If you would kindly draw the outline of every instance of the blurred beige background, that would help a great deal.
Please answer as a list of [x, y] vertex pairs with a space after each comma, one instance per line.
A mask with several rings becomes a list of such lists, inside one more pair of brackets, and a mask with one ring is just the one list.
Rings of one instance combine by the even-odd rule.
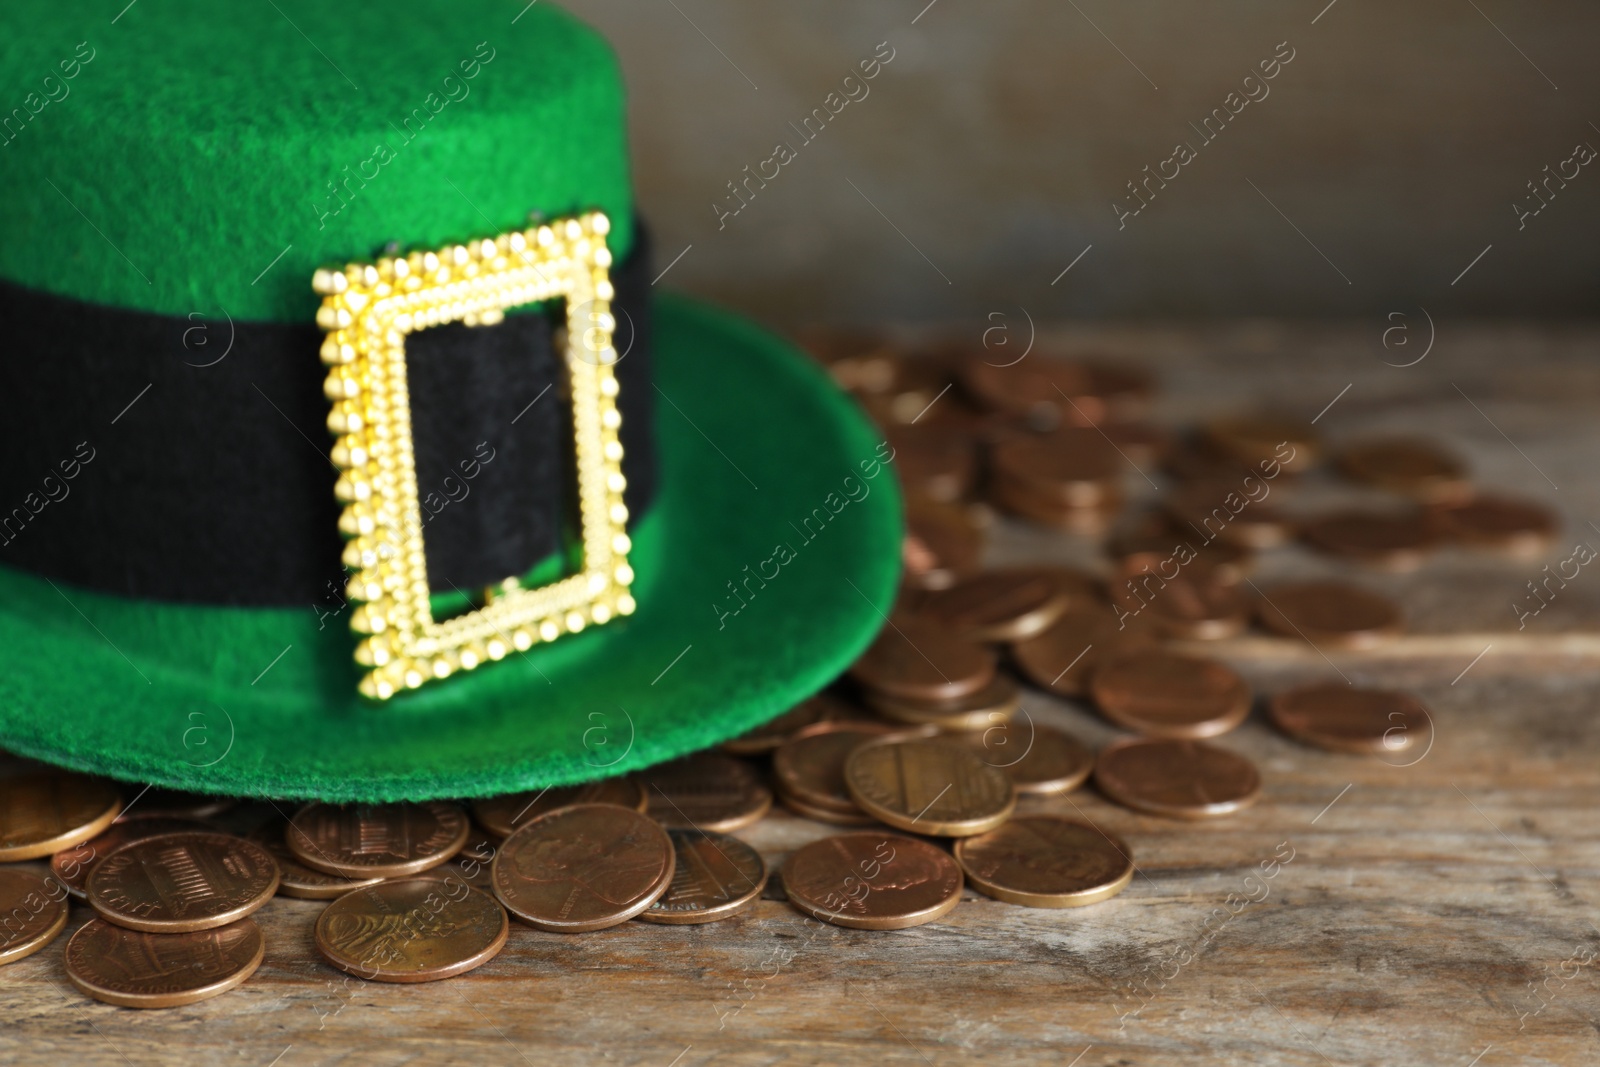
[[[784, 4], [728, 0], [562, 0], [616, 43], [629, 81], [639, 200], [658, 233], [661, 268], [686, 249], [662, 283], [716, 298], [783, 326], [812, 321], [977, 319], [1025, 308], [1032, 317], [1144, 315], [1383, 315], [1425, 307], [1435, 320], [1487, 315], [1593, 314], [1600, 271], [1600, 166], [1573, 157], [1580, 142], [1600, 149], [1600, 5], [1569, 0], [1520, 5], [1504, 0], [1284, 0], [1201, 4], [1164, 0], [889, 0]], [[895, 57], [808, 143], [795, 128], [883, 41]], [[1177, 175], [1120, 228], [1112, 202], [1138, 206], [1126, 186], [1148, 167]], [[739, 206], [726, 185], [748, 167], [779, 174], [719, 228], [718, 205]], [[1272, 81], [1244, 83], [1260, 62], [1293, 51]], [[1214, 108], [1224, 108], [1228, 125], [1208, 144], [1196, 129]], [[1180, 141], [1196, 149], [1187, 165], [1166, 162]], [[796, 151], [787, 164], [766, 163], [780, 141]], [[1542, 180], [1545, 200], [1535, 200], [1527, 183]]]

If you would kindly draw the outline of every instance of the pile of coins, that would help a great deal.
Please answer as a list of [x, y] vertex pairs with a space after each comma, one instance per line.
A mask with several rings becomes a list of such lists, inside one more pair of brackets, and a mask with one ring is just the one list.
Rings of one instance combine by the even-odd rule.
[[[118, 1006], [170, 1008], [234, 989], [260, 966], [265, 940], [251, 915], [276, 895], [329, 902], [314, 922], [313, 943], [330, 966], [365, 980], [421, 983], [479, 968], [512, 943], [513, 919], [539, 930], [577, 934], [629, 923], [703, 924], [739, 915], [770, 890], [767, 860], [737, 835], [779, 805], [839, 831], [792, 851], [778, 872], [783, 896], [802, 913], [843, 927], [890, 931], [936, 920], [958, 905], [964, 886], [1017, 906], [1062, 908], [1096, 904], [1122, 891], [1135, 872], [1130, 846], [1087, 822], [1018, 807], [1019, 799], [1063, 796], [1091, 781], [1107, 799], [1140, 813], [1179, 819], [1222, 817], [1252, 804], [1263, 786], [1255, 766], [1215, 741], [1247, 720], [1255, 698], [1241, 675], [1192, 644], [1235, 636], [1250, 626], [1322, 648], [1372, 646], [1404, 628], [1398, 606], [1354, 583], [1327, 580], [1280, 583], [1246, 596], [1254, 554], [1296, 540], [1339, 560], [1391, 569], [1413, 566], [1442, 543], [1523, 553], [1544, 549], [1557, 525], [1542, 505], [1476, 491], [1459, 460], [1430, 442], [1399, 438], [1362, 441], [1337, 453], [1333, 470], [1386, 496], [1386, 507], [1291, 518], [1270, 495], [1321, 464], [1325, 449], [1311, 427], [1278, 417], [1229, 416], [1179, 434], [1143, 421], [1155, 388], [1150, 375], [1108, 363], [1034, 357], [1004, 368], [974, 357], [905, 358], [873, 338], [832, 338], [812, 349], [883, 427], [909, 506], [902, 594], [880, 636], [835, 685], [725, 746], [622, 778], [464, 802], [288, 806], [140, 790], [125, 810], [118, 785], [0, 755], [0, 865], [0, 907], [0, 965], [40, 952], [64, 931], [74, 899], [94, 912], [66, 942], [64, 973], [84, 994]], [[1407, 693], [1318, 682], [1270, 695], [1267, 714], [1286, 735], [1335, 752], [1389, 754], [1430, 735], [1428, 710]], [[1104, 554], [1096, 573], [1048, 564], [983, 570], [984, 536], [995, 511], [1091, 540]], [[1026, 684], [1092, 708], [1126, 735], [1095, 752], [1067, 732], [1029, 720], [1026, 735], [1013, 722]], [[1157, 465], [1173, 483], [1154, 507], [1130, 510], [1129, 470]]]

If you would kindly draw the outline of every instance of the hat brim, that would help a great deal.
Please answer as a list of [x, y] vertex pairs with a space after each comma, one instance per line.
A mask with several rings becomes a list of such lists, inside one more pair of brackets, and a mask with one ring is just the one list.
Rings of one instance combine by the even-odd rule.
[[366, 801], [478, 796], [595, 779], [644, 767], [726, 740], [782, 712], [830, 681], [867, 646], [891, 605], [900, 568], [901, 500], [880, 436], [824, 373], [792, 348], [742, 320], [682, 297], [656, 298], [657, 431], [662, 480], [655, 505], [632, 531], [637, 613], [377, 705], [358, 698], [347, 614], [334, 598], [299, 609], [227, 608], [127, 600], [0, 567], [0, 642], [9, 663], [0, 676], [0, 746], [65, 767], [179, 789], [250, 796]]

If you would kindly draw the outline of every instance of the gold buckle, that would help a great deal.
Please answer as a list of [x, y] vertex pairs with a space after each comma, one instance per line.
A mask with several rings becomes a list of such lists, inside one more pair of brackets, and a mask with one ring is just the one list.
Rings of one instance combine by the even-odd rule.
[[[350, 599], [357, 602], [350, 628], [361, 636], [354, 659], [368, 669], [358, 685], [362, 695], [378, 700], [487, 662], [634, 611], [623, 488], [615, 364], [607, 216], [597, 211], [474, 242], [315, 272], [313, 286], [324, 298], [316, 319], [327, 335], [320, 352], [330, 369], [324, 389], [332, 404], [327, 426], [337, 439], [330, 456], [341, 473], [336, 486]], [[472, 326], [497, 323], [511, 306], [564, 298], [583, 562], [582, 571], [537, 588], [521, 588], [511, 579], [486, 594], [484, 606], [447, 619], [433, 619], [414, 457], [404, 340], [414, 330], [460, 321]]]

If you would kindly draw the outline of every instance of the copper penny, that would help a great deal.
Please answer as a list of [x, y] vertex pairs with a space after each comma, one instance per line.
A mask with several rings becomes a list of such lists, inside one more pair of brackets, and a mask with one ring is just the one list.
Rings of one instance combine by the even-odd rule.
[[827, 810], [846, 816], [860, 816], [860, 810], [851, 797], [844, 778], [844, 765], [850, 754], [862, 744], [895, 733], [892, 727], [879, 723], [852, 721], [819, 723], [802, 732], [779, 747], [773, 754], [773, 775], [786, 801], [797, 800], [805, 807]]
[[1099, 426], [1107, 438], [1129, 463], [1142, 468], [1159, 463], [1171, 446], [1170, 434], [1152, 424], [1136, 421], [1110, 421]]
[[1105, 834], [1092, 826], [1056, 815], [1036, 815], [1017, 818], [985, 834], [956, 841], [954, 855], [970, 883], [981, 892], [1003, 902], [1037, 908], [1066, 908], [1090, 905], [1117, 895], [1131, 883], [1134, 872], [1130, 849], [1122, 840]]
[[960, 371], [960, 381], [965, 390], [980, 403], [989, 408], [1031, 418], [1046, 425], [1060, 421], [1060, 409], [1068, 406], [1067, 397], [1088, 395], [1092, 388], [1090, 371], [1082, 363], [1037, 353], [1031, 359], [998, 358], [987, 353], [965, 361]]
[[148, 837], [177, 832], [212, 832], [212, 827], [192, 819], [142, 816], [118, 820], [96, 837], [52, 856], [50, 860], [51, 871], [66, 887], [71, 895], [79, 899], [86, 899], [84, 884], [94, 863], [122, 846]]
[[1218, 540], [1257, 549], [1275, 547], [1289, 541], [1291, 532], [1289, 522], [1276, 506], [1268, 502], [1270, 484], [1258, 477], [1246, 476], [1238, 481], [1230, 480], [1195, 482], [1181, 487], [1166, 500], [1165, 505], [1180, 530], [1186, 527], [1202, 540]]
[[947, 587], [963, 576], [977, 571], [983, 544], [982, 533], [959, 508], [930, 501], [910, 501], [906, 513], [906, 532], [903, 548], [905, 579], [909, 584], [930, 589]]
[[1120, 476], [1126, 461], [1096, 428], [1066, 427], [1049, 433], [1017, 436], [1001, 441], [992, 449], [991, 460], [996, 477], [1007, 480], [1017, 489], [1048, 504], [1078, 508], [1100, 506], [1116, 498], [1119, 492]]
[[895, 834], [866, 831], [835, 835], [805, 845], [791, 853], [780, 870], [788, 901], [803, 913], [838, 926], [869, 930], [903, 929], [931, 922], [950, 912], [959, 901], [963, 882], [960, 868], [948, 853], [929, 843]]
[[969, 640], [987, 642], [1023, 640], [1046, 629], [1073, 603], [1095, 599], [1096, 583], [1086, 575], [1065, 568], [1034, 566], [989, 570], [963, 580], [945, 590], [927, 594], [916, 606], [919, 614]]
[[767, 866], [756, 849], [735, 837], [692, 830], [670, 830], [669, 834], [675, 850], [675, 867], [672, 881], [667, 890], [652, 906], [638, 915], [642, 921], [674, 925], [706, 923], [728, 918], [747, 909], [759, 898], [768, 878]]
[[447, 978], [470, 971], [492, 960], [504, 947], [510, 930], [506, 912], [493, 897], [458, 880], [423, 877], [379, 883], [344, 894], [323, 910], [314, 927], [317, 951], [334, 967], [363, 979], [395, 983], [419, 983]]
[[523, 825], [504, 841], [492, 867], [493, 891], [510, 913], [541, 930], [573, 933], [597, 930], [621, 924], [650, 907], [669, 888], [675, 869], [675, 852], [666, 830], [646, 815], [610, 805], [577, 805], [549, 812]]
[[777, 800], [790, 812], [801, 817], [832, 825], [855, 827], [877, 825], [880, 821], [855, 807], [848, 811], [840, 811], [812, 805], [786, 792], [780, 787], [777, 791]]
[[851, 676], [867, 689], [916, 701], [948, 701], [967, 696], [985, 687], [994, 677], [997, 661], [994, 652], [979, 644], [962, 639], [932, 623], [904, 617], [886, 626], [871, 646], [849, 669]]
[[579, 785], [550, 787], [474, 800], [471, 805], [472, 814], [477, 823], [494, 836], [503, 838], [525, 823], [546, 812], [574, 804], [612, 804], [643, 812], [648, 807], [644, 787], [632, 777], [615, 777]]
[[287, 824], [280, 819], [263, 825], [246, 836], [267, 850], [278, 864], [280, 875], [277, 893], [286, 897], [317, 900], [331, 900], [355, 889], [377, 884], [382, 878], [349, 879], [317, 870], [302, 863], [287, 845]]
[[723, 749], [733, 755], [750, 756], [771, 752], [801, 729], [818, 722], [850, 718], [858, 713], [850, 704], [829, 692], [821, 692], [811, 697], [763, 725], [725, 743]]
[[67, 942], [64, 957], [67, 975], [75, 987], [92, 998], [124, 1008], [168, 1008], [191, 1004], [222, 994], [242, 984], [258, 969], [264, 956], [265, 943], [259, 925], [247, 918], [219, 927], [195, 932], [160, 934], [135, 931], [94, 918], [79, 928]]
[[1112, 801], [1134, 810], [1171, 818], [1200, 819], [1229, 814], [1253, 804], [1260, 794], [1261, 778], [1255, 766], [1242, 756], [1204, 742], [1174, 739], [1139, 739], [1114, 742], [1099, 753], [1094, 773], [1095, 785]]
[[1019, 706], [1020, 688], [1009, 676], [997, 672], [993, 680], [978, 692], [954, 701], [932, 703], [911, 701], [879, 694], [868, 693], [867, 700], [873, 709], [888, 718], [910, 725], [932, 725], [941, 730], [962, 730], [983, 729], [1010, 718]]
[[1402, 753], [1426, 743], [1432, 737], [1432, 720], [1422, 702], [1404, 692], [1354, 687], [1341, 683], [1316, 683], [1278, 693], [1267, 703], [1274, 723], [1291, 736], [1332, 751], [1366, 754]]
[[[1238, 584], [1221, 580], [1197, 566], [1183, 571], [1170, 566], [1166, 569], [1175, 576], [1168, 581], [1155, 569], [1121, 570], [1121, 585], [1112, 584], [1113, 599], [1121, 610], [1147, 619], [1165, 636], [1189, 640], [1219, 640], [1236, 635], [1244, 630], [1249, 620], [1249, 607]], [[1148, 568], [1148, 561], [1134, 556], [1135, 563]]]
[[649, 815], [667, 829], [696, 829], [715, 832], [729, 832], [754, 824], [771, 808], [772, 794], [754, 768], [742, 759], [715, 752], [700, 752], [638, 772], [647, 789]]
[[1367, 440], [1348, 446], [1339, 454], [1338, 463], [1341, 472], [1354, 481], [1407, 495], [1425, 502], [1435, 503], [1459, 500], [1471, 494], [1471, 487], [1465, 464], [1459, 457], [1428, 440], [1409, 437], [1387, 437]]
[[40, 768], [0, 778], [0, 864], [44, 857], [74, 846], [93, 837], [110, 825], [122, 807], [120, 793], [110, 781], [53, 768]]
[[1263, 414], [1224, 417], [1212, 420], [1202, 430], [1204, 440], [1219, 453], [1240, 463], [1256, 466], [1265, 465], [1262, 474], [1272, 471], [1271, 463], [1291, 473], [1309, 469], [1319, 459], [1320, 443], [1313, 427], [1298, 420]]
[[150, 788], [139, 794], [136, 800], [136, 810], [125, 811], [119, 815], [119, 821], [134, 818], [161, 816], [165, 817], [197, 820], [213, 818], [233, 808], [238, 802], [237, 798], [164, 789]]
[[976, 448], [971, 440], [946, 428], [907, 425], [895, 427], [887, 436], [894, 450], [893, 467], [908, 495], [946, 502], [958, 501], [970, 493], [976, 474]]
[[1554, 540], [1560, 522], [1554, 511], [1535, 501], [1497, 495], [1479, 494], [1467, 500], [1438, 508], [1435, 513], [1445, 537], [1454, 542], [1471, 547], [1496, 549], [1518, 556], [1537, 556], [1545, 551]]
[[444, 863], [465, 845], [470, 829], [465, 813], [456, 805], [440, 801], [416, 803], [360, 804], [309, 803], [294, 815], [286, 837], [289, 848], [302, 863], [320, 871], [353, 879], [406, 877]]
[[1103, 499], [1094, 506], [1063, 505], [1038, 496], [1033, 489], [997, 478], [989, 483], [989, 497], [1003, 511], [1029, 521], [1088, 538], [1097, 538], [1107, 534], [1122, 502], [1121, 489], [1109, 486]]
[[1066, 733], [1035, 722], [1030, 718], [995, 724], [983, 730], [960, 735], [956, 738], [974, 749], [986, 763], [1006, 774], [1020, 795], [1060, 795], [1077, 789], [1088, 777], [1094, 765], [1094, 755], [1084, 744]]
[[1061, 696], [1082, 696], [1087, 690], [1087, 680], [1093, 669], [1107, 657], [1119, 651], [1148, 643], [1151, 639], [1148, 631], [1133, 625], [1132, 620], [1118, 618], [1110, 609], [1098, 606], [1069, 609], [1049, 630], [1011, 647], [1012, 656], [1023, 673], [1039, 687]]
[[1238, 674], [1219, 661], [1177, 654], [1159, 649], [1146, 649], [1122, 653], [1101, 663], [1092, 676], [1090, 687], [1094, 703], [1109, 720], [1124, 728], [1151, 737], [1199, 739], [1216, 736], [1237, 728], [1249, 715], [1252, 691]]
[[845, 781], [858, 807], [889, 825], [905, 831], [937, 836], [961, 837], [986, 832], [1007, 819], [1016, 807], [1016, 792], [1008, 776], [988, 764], [968, 747], [948, 739], [911, 739], [887, 738], [865, 744], [851, 754], [845, 765]]
[[46, 947], [61, 933], [67, 922], [69, 893], [60, 881], [34, 870], [10, 868], [0, 868], [0, 930], [0, 966], [22, 959]]
[[84, 886], [90, 905], [107, 921], [130, 929], [154, 933], [185, 933], [223, 926], [250, 915], [273, 897], [281, 874], [272, 856], [258, 844], [230, 835], [211, 832], [185, 832], [146, 838], [123, 846], [94, 865]]
[[871, 394], [885, 392], [892, 386], [897, 373], [898, 359], [891, 345], [883, 338], [875, 334], [829, 331], [825, 334], [808, 334], [800, 338], [801, 346], [826, 367], [839, 386], [847, 391]]
[[1323, 516], [1303, 523], [1300, 528], [1300, 537], [1319, 551], [1392, 570], [1408, 570], [1419, 566], [1438, 542], [1435, 524], [1421, 511], [1395, 514], [1349, 510]]
[[1266, 628], [1283, 635], [1303, 638], [1316, 646], [1329, 645], [1352, 648], [1371, 648], [1403, 628], [1403, 619], [1399, 607], [1386, 598], [1356, 586], [1334, 580], [1279, 584], [1265, 590], [1257, 610], [1259, 619]]

